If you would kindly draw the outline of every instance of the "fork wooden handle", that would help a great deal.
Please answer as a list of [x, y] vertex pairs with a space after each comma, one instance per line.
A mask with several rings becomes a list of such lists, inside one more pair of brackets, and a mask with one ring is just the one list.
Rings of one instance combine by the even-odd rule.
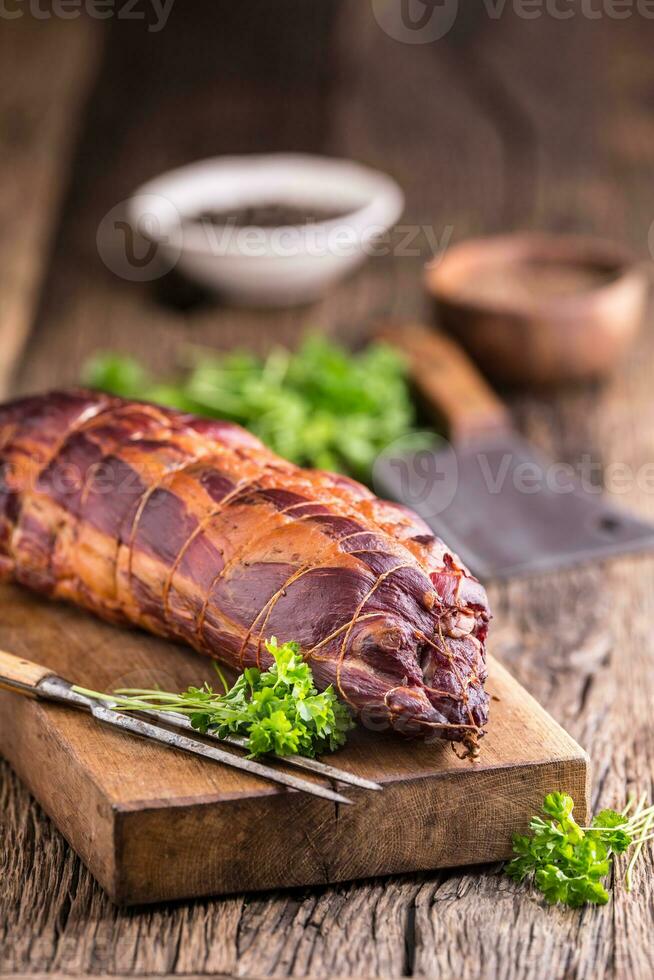
[[43, 666], [4, 651], [0, 650], [0, 688], [33, 697], [38, 697], [38, 684], [46, 677], [53, 676], [55, 672]]

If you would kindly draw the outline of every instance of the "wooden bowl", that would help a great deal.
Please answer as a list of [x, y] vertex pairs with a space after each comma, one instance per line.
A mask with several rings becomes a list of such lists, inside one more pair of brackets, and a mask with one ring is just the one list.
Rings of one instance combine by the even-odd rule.
[[617, 245], [595, 238], [520, 233], [463, 242], [428, 264], [425, 273], [426, 287], [435, 300], [436, 313], [443, 326], [459, 339], [487, 375], [500, 382], [514, 384], [548, 384], [601, 378], [612, 371], [634, 338], [644, 315], [650, 277], [628, 252]]

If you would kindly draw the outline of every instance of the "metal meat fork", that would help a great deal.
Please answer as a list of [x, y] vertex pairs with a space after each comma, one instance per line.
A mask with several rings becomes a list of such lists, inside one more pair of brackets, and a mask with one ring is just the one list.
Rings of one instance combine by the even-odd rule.
[[[72, 684], [47, 668], [9, 653], [0, 651], [0, 687], [32, 697], [66, 704], [88, 711], [96, 720], [122, 730], [244, 771], [296, 790], [339, 803], [349, 804], [353, 801], [326, 786], [308, 781], [297, 776], [229, 752], [199, 740], [112, 708], [106, 703], [75, 691]], [[357, 787], [376, 790], [382, 789], [381, 785], [319, 761], [298, 756], [283, 757], [284, 762]], [[190, 723], [184, 716], [171, 712], [162, 720], [160, 712], [143, 712], [138, 714], [180, 728], [192, 730]], [[222, 740], [209, 736], [238, 748], [246, 748], [246, 741], [234, 735]]]

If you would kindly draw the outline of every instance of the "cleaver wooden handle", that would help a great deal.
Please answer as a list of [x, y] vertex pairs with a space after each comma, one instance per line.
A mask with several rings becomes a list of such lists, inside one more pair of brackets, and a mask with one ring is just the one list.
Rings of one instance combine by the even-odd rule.
[[47, 668], [7, 652], [0, 650], [0, 688], [34, 697], [38, 696], [37, 688], [40, 681], [49, 676], [53, 676], [55, 672]]
[[440, 424], [444, 424], [452, 442], [459, 443], [472, 441], [479, 437], [511, 429], [512, 425], [508, 409], [491, 388], [462, 348], [451, 338], [438, 330], [415, 324], [384, 326], [375, 332], [377, 337], [397, 349], [408, 361], [411, 378], [425, 406]]

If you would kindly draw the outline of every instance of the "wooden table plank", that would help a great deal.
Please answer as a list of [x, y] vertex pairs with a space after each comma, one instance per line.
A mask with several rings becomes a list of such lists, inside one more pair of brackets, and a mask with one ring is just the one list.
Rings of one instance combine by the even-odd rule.
[[4, 22], [0, 37], [0, 133], [2, 140], [0, 171], [0, 397], [6, 397], [12, 376], [33, 323], [60, 205], [70, 177], [70, 164], [82, 108], [85, 103], [99, 54], [99, 24], [84, 17], [72, 21], [55, 18], [39, 20], [26, 15]]
[[[636, 609], [648, 608], [653, 560], [642, 558], [580, 568], [523, 582], [517, 581], [490, 589], [497, 619], [493, 649], [527, 686], [587, 748], [596, 765], [595, 805], [616, 805], [632, 790], [652, 792], [651, 767], [646, 760], [652, 732], [644, 699], [651, 696], [646, 679], [651, 672], [652, 640], [631, 626]], [[526, 175], [532, 183], [532, 208], [525, 211], [521, 224], [573, 231], [587, 230], [628, 240], [638, 254], [646, 255], [649, 214], [641, 208], [644, 198], [640, 175], [621, 166], [619, 147], [606, 145], [605, 132], [614, 124], [604, 116], [607, 102], [617, 115], [635, 111], [603, 73], [580, 72], [579, 84], [568, 85], [571, 68], [565, 52], [576, 34], [578, 59], [607, 57], [607, 32], [580, 24], [580, 31], [548, 21], [538, 29], [538, 44], [528, 45], [529, 26], [513, 22], [504, 33], [489, 33], [484, 57], [531, 123], [538, 167]], [[613, 916], [600, 908], [577, 914], [532, 905], [522, 890], [492, 878], [469, 878], [449, 882], [445, 890], [426, 887], [417, 902], [417, 927], [423, 935], [416, 969], [423, 975], [477, 975], [470, 959], [474, 940], [481, 941], [479, 956], [490, 976], [541, 976], [544, 962], [549, 976], [650, 976], [653, 958], [645, 936], [650, 894], [647, 856], [639, 877], [640, 894], [629, 896], [618, 886]], [[632, 429], [648, 433], [646, 421], [640, 418], [640, 403], [647, 401], [651, 342], [646, 333], [624, 372], [604, 390], [586, 389], [560, 393], [553, 402], [525, 395], [514, 404], [526, 432], [558, 457], [576, 463], [588, 452], [599, 465], [596, 481], [601, 481], [603, 465], [629, 461], [635, 468], [652, 458], [649, 438], [632, 445]], [[651, 515], [651, 497], [636, 490], [619, 501]], [[514, 84], [528, 46], [531, 67], [521, 85]], [[636, 718], [644, 719], [640, 746], [629, 732]], [[637, 49], [634, 24], [620, 35]], [[623, 942], [621, 932], [629, 922], [632, 943]], [[560, 111], [563, 97], [570, 111]]]
[[[352, 154], [393, 170], [407, 189], [410, 220], [453, 226], [452, 238], [522, 224], [616, 235], [647, 256], [654, 132], [648, 107], [653, 85], [649, 25], [634, 15], [630, 20], [529, 21], [481, 14], [465, 14], [448, 37], [431, 46], [397, 44], [379, 31], [366, 4], [341, 3], [337, 36], [338, 61], [325, 73], [326, 57], [311, 23], [303, 22], [311, 54], [307, 62], [273, 66], [275, 81], [223, 84], [208, 72], [206, 51], [185, 86], [168, 76], [161, 69], [174, 48], [193, 50], [189, 33], [163, 35], [147, 49], [155, 67], [137, 59], [142, 40], [131, 42], [125, 64], [115, 49], [105, 67], [105, 79], [121, 79], [122, 102], [104, 86], [82, 145], [77, 186], [48, 278], [48, 298], [18, 381], [22, 390], [73, 379], [83, 358], [96, 346], [113, 345], [150, 355], [156, 369], [172, 364], [176, 345], [187, 339], [227, 346], [235, 337], [258, 346], [296, 337], [308, 322], [350, 333], [361, 319], [386, 308], [413, 313], [421, 307], [418, 256], [376, 260], [324, 302], [304, 311], [261, 317], [207, 306], [181, 314], [157, 303], [151, 289], [113, 279], [95, 252], [95, 233], [101, 216], [139, 181], [168, 165], [209, 152], [289, 144], [306, 131], [306, 148]], [[0, 901], [0, 972], [257, 975], [503, 977], [650, 977], [654, 972], [650, 938], [651, 854], [645, 854], [633, 896], [618, 890], [613, 907], [579, 912], [546, 909], [536, 894], [503, 878], [493, 867], [256, 897], [181, 904], [175, 908], [116, 913], [4, 765], [0, 785], [4, 839]], [[632, 787], [652, 792], [653, 560], [641, 557], [493, 587], [493, 651], [590, 752], [596, 768], [596, 804], [617, 804]], [[646, 333], [622, 374], [606, 388], [513, 398], [516, 415], [529, 435], [560, 458], [576, 461], [587, 451], [604, 466], [620, 460], [638, 467], [652, 459], [652, 341]], [[654, 516], [652, 493], [637, 487], [619, 499]], [[255, 27], [256, 49], [265, 76], [264, 31]], [[198, 14], [197, 31], [210, 30]]]

